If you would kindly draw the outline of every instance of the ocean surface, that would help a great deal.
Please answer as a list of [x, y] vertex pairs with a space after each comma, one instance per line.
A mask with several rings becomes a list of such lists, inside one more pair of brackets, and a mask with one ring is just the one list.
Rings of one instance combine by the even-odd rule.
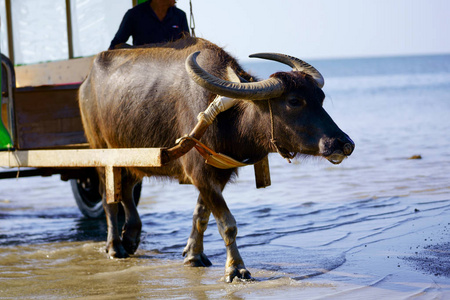
[[[143, 223], [142, 242], [135, 256], [124, 260], [108, 260], [104, 251], [106, 228], [105, 220], [90, 220], [83, 217], [76, 206], [68, 183], [60, 181], [58, 176], [0, 180], [0, 299], [59, 298], [114, 299], [130, 298], [225, 299], [286, 298], [329, 299], [450, 299], [450, 55], [439, 56], [372, 58], [309, 61], [324, 75], [326, 100], [324, 107], [343, 131], [353, 139], [356, 145], [354, 153], [338, 166], [317, 158], [296, 160], [289, 164], [277, 154], [269, 155], [272, 185], [264, 189], [255, 189], [253, 167], [242, 168], [239, 177], [225, 189], [224, 196], [238, 224], [238, 245], [247, 267], [254, 277], [254, 281], [227, 284], [221, 281], [225, 262], [225, 247], [212, 217], [205, 236], [205, 253], [214, 264], [209, 268], [191, 268], [183, 266], [182, 252], [190, 232], [197, 192], [193, 186], [152, 179], [144, 180], [139, 210]], [[256, 60], [243, 63], [246, 68], [262, 79], [279, 70], [289, 70], [281, 64]]]

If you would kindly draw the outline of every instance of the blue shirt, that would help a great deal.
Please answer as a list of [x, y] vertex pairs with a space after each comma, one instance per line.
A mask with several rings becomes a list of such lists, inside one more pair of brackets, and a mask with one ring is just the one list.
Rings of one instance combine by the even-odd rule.
[[132, 8], [127, 11], [120, 25], [119, 29], [111, 43], [109, 49], [113, 49], [117, 45], [125, 42], [132, 36], [134, 46], [145, 45], [145, 44], [165, 42], [176, 40], [180, 38], [185, 34], [189, 34], [189, 30], [186, 15], [183, 11], [175, 7], [170, 7], [163, 21], [159, 20], [155, 13], [151, 7], [149, 2], [145, 2]]

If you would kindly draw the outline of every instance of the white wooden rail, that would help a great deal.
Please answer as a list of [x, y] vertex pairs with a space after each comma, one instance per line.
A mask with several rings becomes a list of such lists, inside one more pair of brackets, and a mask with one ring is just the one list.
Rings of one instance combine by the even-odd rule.
[[8, 151], [0, 152], [0, 166], [7, 167], [34, 167], [38, 168], [43, 167], [101, 167], [105, 168], [106, 199], [108, 203], [118, 202], [121, 201], [121, 167], [161, 167], [161, 148], [122, 148], [120, 149], [75, 149], [53, 150], [30, 150]]

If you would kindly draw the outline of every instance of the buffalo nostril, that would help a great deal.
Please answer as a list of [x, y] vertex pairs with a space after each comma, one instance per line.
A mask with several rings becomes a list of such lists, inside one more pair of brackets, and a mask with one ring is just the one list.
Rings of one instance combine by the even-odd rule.
[[346, 143], [345, 145], [344, 143], [343, 150], [344, 154], [348, 156], [349, 155], [352, 153], [354, 148], [352, 144], [348, 143]]

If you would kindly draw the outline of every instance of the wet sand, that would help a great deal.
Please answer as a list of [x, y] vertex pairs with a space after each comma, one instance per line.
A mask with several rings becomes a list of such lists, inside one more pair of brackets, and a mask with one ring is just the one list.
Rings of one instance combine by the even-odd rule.
[[[205, 241], [205, 252], [214, 264], [209, 268], [192, 268], [183, 266], [182, 249], [188, 235], [191, 214], [188, 203], [176, 200], [176, 208], [166, 206], [152, 195], [155, 189], [169, 197], [179, 185], [172, 183], [163, 183], [164, 189], [151, 182], [145, 182], [140, 210], [144, 224], [143, 241], [136, 255], [124, 260], [107, 259], [104, 250], [106, 229], [104, 220], [88, 220], [81, 217], [70, 197], [70, 188], [56, 177], [23, 179], [10, 181], [10, 189], [23, 189], [23, 184], [30, 187], [30, 193], [21, 196], [29, 199], [28, 203], [3, 199], [0, 235], [0, 299], [59, 299], [63, 298], [104, 299], [128, 299], [132, 298], [157, 299], [173, 298], [184, 299], [255, 299], [260, 298], [353, 299], [403, 299], [407, 298], [444, 299], [450, 297], [450, 261], [449, 257], [450, 200], [421, 201], [410, 198], [383, 198], [344, 203], [330, 203], [322, 204], [308, 203], [292, 206], [267, 205], [262, 199], [259, 205], [242, 204], [233, 200], [240, 229], [238, 244], [247, 266], [254, 278], [253, 282], [236, 280], [229, 285], [221, 281], [225, 259], [223, 244], [212, 220]], [[51, 193], [49, 198], [31, 200], [33, 186], [39, 185], [41, 191], [50, 191], [55, 186], [67, 196], [62, 199]], [[183, 197], [196, 192], [186, 187]], [[240, 192], [238, 183], [228, 193]]]

